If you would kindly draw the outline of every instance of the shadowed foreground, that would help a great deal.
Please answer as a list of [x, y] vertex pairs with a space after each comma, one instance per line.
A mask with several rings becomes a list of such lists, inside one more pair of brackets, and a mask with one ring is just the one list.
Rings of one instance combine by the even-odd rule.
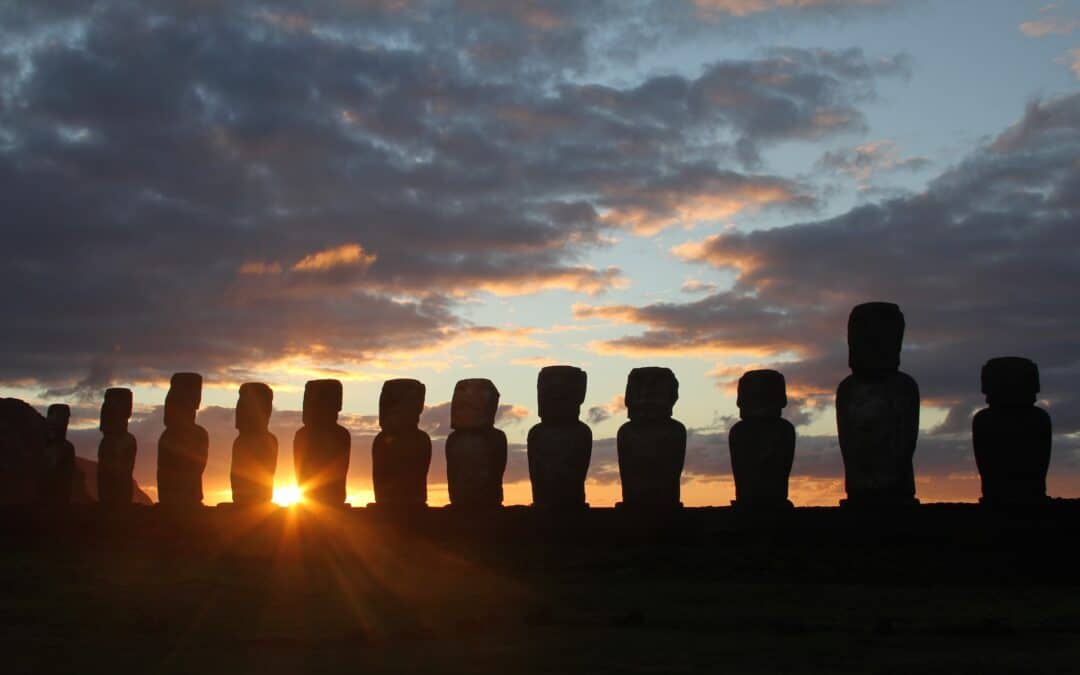
[[738, 672], [1059, 672], [1077, 667], [1080, 646], [1080, 587], [1071, 548], [1080, 525], [1080, 503], [1060, 501], [1038, 512], [1002, 514], [967, 505], [931, 505], [889, 515], [803, 508], [767, 522], [753, 521], [727, 508], [695, 509], [645, 522], [620, 510], [594, 509], [579, 518], [559, 521], [524, 508], [508, 508], [483, 518], [437, 509], [398, 519], [366, 509], [347, 511], [205, 509], [181, 516], [145, 506], [111, 514], [88, 508], [53, 517], [8, 510], [0, 516], [5, 533], [0, 564], [6, 588], [0, 631], [9, 672], [356, 672], [361, 670], [492, 672], [675, 672], [700, 670]]

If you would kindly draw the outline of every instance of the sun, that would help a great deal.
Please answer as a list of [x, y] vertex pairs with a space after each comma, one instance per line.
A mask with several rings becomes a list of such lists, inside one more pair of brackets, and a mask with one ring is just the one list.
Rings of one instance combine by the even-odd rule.
[[285, 485], [283, 486], [276, 486], [273, 491], [272, 501], [282, 507], [288, 507], [303, 501], [303, 494], [299, 487], [295, 485]]

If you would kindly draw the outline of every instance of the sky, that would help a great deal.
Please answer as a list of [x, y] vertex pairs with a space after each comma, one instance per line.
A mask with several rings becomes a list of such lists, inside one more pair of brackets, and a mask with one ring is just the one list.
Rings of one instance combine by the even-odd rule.
[[970, 438], [970, 416], [981, 407], [979, 368], [990, 357], [1021, 354], [1038, 362], [1055, 433], [1049, 490], [1055, 497], [1080, 495], [1080, 0], [524, 0], [321, 0], [302, 5], [281, 1], [27, 0], [0, 5], [0, 304], [7, 319], [0, 347], [0, 395], [74, 406], [71, 437], [80, 456], [96, 457], [98, 408], [106, 386], [135, 390], [136, 479], [152, 497], [164, 397], [171, 372], [200, 371], [206, 380], [199, 420], [212, 436], [204, 487], [208, 504], [229, 500], [228, 473], [237, 387], [244, 381], [267, 381], [276, 391], [272, 430], [282, 443], [276, 483], [293, 483], [291, 451], [305, 380], [332, 376], [344, 382], [342, 422], [354, 434], [348, 497], [357, 506], [371, 500], [370, 454], [382, 381], [401, 376], [425, 381], [428, 405], [421, 422], [435, 440], [428, 503], [446, 503], [444, 442], [453, 384], [466, 377], [490, 377], [502, 393], [498, 424], [511, 440], [505, 502], [530, 503], [524, 440], [536, 417], [536, 374], [544, 364], [574, 363], [589, 373], [584, 415], [596, 438], [586, 498], [599, 507], [619, 500], [614, 435], [627, 416], [621, 398], [629, 369], [647, 364], [672, 367], [681, 385], [675, 416], [690, 429], [682, 498], [687, 505], [727, 504], [733, 495], [726, 431], [737, 419], [734, 383], [747, 368], [773, 367], [784, 372], [798, 440], [790, 494], [797, 505], [835, 504], [844, 494], [832, 396], [846, 372], [846, 316], [854, 304], [875, 299], [898, 302], [908, 319], [902, 366], [922, 391], [921, 434], [915, 458], [918, 496], [926, 501], [971, 501], [980, 495]]

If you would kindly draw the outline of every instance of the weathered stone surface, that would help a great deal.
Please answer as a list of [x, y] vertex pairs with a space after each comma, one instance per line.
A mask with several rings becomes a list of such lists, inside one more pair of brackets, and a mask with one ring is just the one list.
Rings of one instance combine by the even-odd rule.
[[158, 441], [158, 463], [157, 478], [159, 503], [166, 506], [188, 507], [201, 505], [203, 497], [202, 484], [202, 475], [208, 459], [209, 437], [205, 429], [194, 422], [201, 399], [202, 377], [194, 373], [175, 373], [172, 378], [165, 402], [165, 429]]
[[1052, 434], [1051, 418], [1045, 410], [1034, 405], [1040, 390], [1038, 366], [1028, 359], [1017, 357], [1001, 357], [989, 360], [982, 369], [982, 389], [989, 407], [978, 412], [972, 421], [974, 453], [982, 484], [982, 502], [992, 504], [1032, 504], [1046, 501], [1046, 480], [1051, 456]]
[[796, 437], [794, 426], [780, 415], [787, 403], [785, 382], [782, 374], [772, 370], [757, 370], [745, 373], [739, 380], [737, 403], [740, 409], [741, 420], [732, 427], [729, 433], [729, 448], [736, 491], [735, 506], [746, 508], [772, 508], [791, 505], [788, 499], [788, 484], [794, 457]]
[[618, 459], [624, 506], [634, 508], [666, 509], [680, 507], [680, 481], [686, 453], [686, 429], [681, 423], [671, 417], [674, 405], [678, 398], [678, 382], [671, 370], [666, 368], [648, 367], [633, 369], [629, 375], [624, 399], [630, 420], [621, 426], [617, 435]]
[[507, 441], [504, 433], [494, 427], [500, 393], [489, 379], [465, 379], [456, 384], [451, 404], [451, 425], [454, 430], [448, 437], [446, 443], [447, 476], [450, 502], [453, 506], [471, 508], [489, 508], [501, 505], [503, 497], [502, 480], [507, 461]]
[[337, 380], [314, 380], [306, 383], [303, 406], [303, 427], [295, 433], [293, 447], [295, 474], [307, 501], [328, 505], [344, 505], [346, 498], [346, 481], [351, 451], [351, 433], [336, 422], [341, 409], [343, 394], [342, 383]]
[[427, 433], [418, 428], [420, 416], [423, 411], [426, 389], [422, 382], [410, 379], [394, 379], [383, 383], [379, 404], [380, 433], [374, 438], [372, 449], [374, 494], [376, 505], [394, 508], [421, 507], [427, 504], [426, 482], [432, 456], [431, 440]]
[[137, 452], [137, 443], [135, 438], [128, 430], [128, 424], [132, 411], [133, 400], [131, 390], [123, 388], [109, 388], [105, 393], [100, 415], [100, 429], [103, 435], [98, 448], [97, 489], [99, 503], [106, 505], [124, 505], [132, 503], [133, 489], [134, 484], [132, 475]]
[[261, 383], [245, 383], [240, 386], [235, 414], [235, 425], [239, 433], [232, 446], [232, 459], [230, 473], [233, 503], [242, 505], [267, 503], [271, 501], [278, 455], [278, 440], [268, 429], [273, 403], [273, 392], [268, 385]]
[[530, 429], [527, 441], [529, 470], [534, 506], [555, 509], [583, 508], [586, 504], [584, 485], [591, 457], [592, 443], [592, 430], [577, 418], [586, 393], [587, 377], [585, 371], [572, 366], [549, 366], [541, 369], [537, 382], [539, 413], [542, 421]]

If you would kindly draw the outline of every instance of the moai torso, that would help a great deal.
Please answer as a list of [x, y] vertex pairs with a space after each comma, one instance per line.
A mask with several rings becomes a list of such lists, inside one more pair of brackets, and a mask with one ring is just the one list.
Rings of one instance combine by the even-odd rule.
[[173, 376], [165, 404], [165, 429], [158, 441], [158, 464], [157, 477], [159, 502], [166, 506], [200, 506], [203, 498], [202, 477], [208, 458], [209, 439], [206, 430], [194, 422], [201, 399], [202, 376], [192, 373], [178, 373]]
[[446, 440], [446, 455], [449, 498], [452, 506], [482, 508], [501, 506], [503, 497], [502, 480], [507, 461], [507, 441], [505, 433], [493, 427], [498, 407], [499, 394], [493, 383], [485, 379], [468, 379], [457, 382], [451, 404], [451, 425], [454, 430]]
[[97, 476], [99, 502], [104, 505], [123, 505], [131, 503], [133, 490], [133, 472], [137, 449], [136, 439], [128, 431], [128, 422], [132, 409], [132, 395], [130, 389], [112, 388], [106, 391], [101, 411], [100, 426], [103, 436], [99, 444]]
[[1052, 429], [1050, 415], [1044, 410], [1034, 405], [1040, 386], [1037, 366], [1029, 360], [1015, 357], [1004, 357], [990, 360], [982, 370], [982, 388], [989, 406], [976, 414], [973, 420], [973, 441], [976, 463], [980, 473], [984, 503], [1011, 504], [1030, 504], [1046, 501], [1046, 480], [1051, 455]]
[[742, 507], [763, 507], [788, 506], [788, 484], [794, 457], [796, 436], [794, 426], [780, 416], [787, 403], [785, 382], [783, 376], [774, 370], [749, 371], [739, 380], [738, 397], [741, 419], [729, 431], [729, 447], [736, 492], [734, 505]]
[[431, 441], [429, 435], [417, 427], [423, 409], [426, 390], [423, 384], [416, 380], [398, 379], [385, 382], [380, 395], [380, 433], [375, 437], [372, 448], [374, 494], [377, 505], [393, 507], [423, 507], [427, 500], [426, 482], [432, 455]]
[[592, 441], [592, 430], [578, 419], [586, 391], [587, 377], [583, 370], [570, 366], [550, 366], [542, 369], [538, 378], [538, 399], [541, 422], [530, 429], [527, 440], [529, 472], [535, 506], [543, 508], [580, 508], [585, 506], [585, 492], [584, 485], [591, 457]]
[[295, 434], [293, 449], [296, 477], [307, 501], [329, 505], [344, 505], [346, 498], [346, 482], [351, 450], [351, 433], [336, 422], [342, 403], [342, 387], [339, 380], [317, 380], [306, 383], [303, 407], [303, 427]]
[[261, 383], [246, 383], [241, 385], [235, 414], [238, 437], [233, 441], [230, 477], [233, 502], [237, 504], [264, 504], [272, 501], [274, 478], [278, 456], [278, 442], [276, 437], [267, 430], [272, 411], [273, 393], [269, 386]]
[[680, 495], [680, 481], [686, 453], [686, 429], [681, 423], [671, 418], [673, 406], [678, 398], [678, 383], [673, 373], [667, 368], [635, 368], [629, 375], [625, 398], [630, 420], [621, 426], [617, 435], [618, 460], [624, 507], [673, 508], [681, 506]]
[[849, 364], [854, 372], [839, 385], [836, 398], [836, 408], [839, 443], [845, 467], [845, 484], [849, 503], [902, 504], [915, 502], [915, 485], [912, 461], [917, 443], [920, 399], [918, 387], [912, 378], [898, 369], [904, 326], [903, 316], [897, 306], [887, 303], [868, 303], [854, 308], [849, 321]]
[[39, 499], [45, 504], [57, 506], [70, 504], [75, 468], [75, 454], [74, 447], [66, 438], [70, 409], [67, 405], [55, 404], [48, 407], [46, 418], [48, 438], [43, 455], [43, 470], [39, 493]]

